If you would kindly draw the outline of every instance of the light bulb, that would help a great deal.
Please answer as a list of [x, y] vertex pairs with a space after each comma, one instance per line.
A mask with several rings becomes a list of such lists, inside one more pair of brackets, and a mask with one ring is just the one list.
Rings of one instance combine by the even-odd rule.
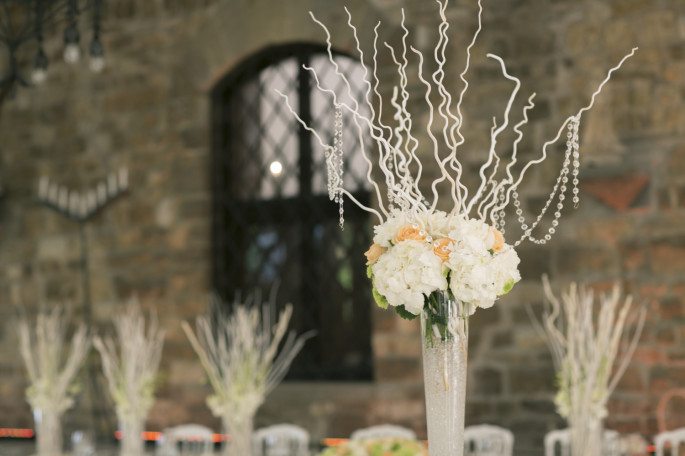
[[37, 85], [43, 83], [47, 77], [48, 59], [41, 47], [33, 58], [33, 70], [31, 74], [31, 79], [33, 83]]
[[269, 169], [271, 174], [276, 177], [280, 176], [283, 170], [283, 167], [280, 161], [274, 161], [270, 163]]
[[90, 70], [96, 73], [100, 73], [104, 69], [106, 65], [106, 61], [103, 55], [98, 57], [91, 57], [89, 62]]
[[106, 63], [104, 56], [104, 47], [98, 37], [95, 37], [93, 41], [91, 42], [89, 50], [90, 60], [90, 68], [93, 72], [98, 73], [102, 71], [105, 67]]
[[78, 62], [80, 58], [81, 51], [77, 43], [70, 43], [65, 46], [64, 50], [63, 55], [65, 62], [72, 64]]
[[34, 84], [39, 85], [43, 83], [47, 78], [47, 72], [45, 69], [41, 68], [34, 68], [31, 74], [31, 79]]

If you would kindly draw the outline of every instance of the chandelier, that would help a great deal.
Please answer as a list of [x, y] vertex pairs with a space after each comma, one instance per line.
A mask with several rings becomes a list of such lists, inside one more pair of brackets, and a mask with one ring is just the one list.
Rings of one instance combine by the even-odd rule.
[[62, 29], [64, 45], [63, 57], [66, 62], [72, 64], [78, 62], [81, 56], [81, 34], [79, 30], [79, 17], [87, 10], [92, 10], [92, 38], [89, 48], [89, 65], [92, 71], [99, 72], [105, 67], [104, 47], [100, 39], [103, 0], [0, 0], [0, 42], [5, 48], [7, 59], [5, 63], [0, 62], [0, 94], [6, 95], [14, 91], [17, 86], [28, 86], [41, 84], [46, 80], [49, 60], [44, 50], [44, 39], [46, 34]]

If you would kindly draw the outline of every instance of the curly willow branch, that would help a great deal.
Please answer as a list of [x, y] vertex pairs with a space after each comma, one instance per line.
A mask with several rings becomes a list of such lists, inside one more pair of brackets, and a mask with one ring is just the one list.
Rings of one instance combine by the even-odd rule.
[[[500, 122], [494, 120], [490, 135], [490, 147], [479, 169], [480, 183], [471, 194], [462, 179], [465, 166], [457, 151], [464, 143], [462, 105], [469, 86], [466, 76], [470, 67], [473, 48], [482, 29], [483, 5], [478, 1], [477, 29], [466, 49], [466, 61], [459, 76], [462, 86], [453, 109], [453, 98], [445, 85], [446, 50], [449, 39], [447, 32], [449, 25], [445, 13], [449, 0], [436, 0], [439, 15], [438, 40], [432, 52], [436, 70], [424, 76], [424, 54], [409, 43], [410, 33], [405, 23], [405, 14], [402, 10], [400, 47], [396, 48], [385, 42], [398, 81], [387, 85], [394, 88], [389, 100], [381, 96], [378, 60], [378, 23], [374, 28], [372, 67], [364, 66], [364, 54], [350, 13], [346, 7], [347, 20], [363, 70], [363, 94], [355, 98], [350, 80], [341, 69], [332, 51], [331, 35], [327, 27], [310, 12], [312, 19], [325, 33], [328, 59], [351, 102], [342, 102], [334, 90], [325, 86], [317, 74], [321, 69], [305, 67], [313, 76], [316, 88], [331, 99], [333, 106], [351, 116], [359, 138], [366, 137], [376, 144], [377, 162], [372, 162], [363, 140], [361, 153], [367, 166], [366, 178], [375, 190], [380, 212], [352, 200], [361, 208], [377, 216], [381, 224], [395, 210], [399, 209], [411, 220], [425, 219], [436, 210], [441, 194], [438, 187], [444, 182], [449, 188], [448, 196], [452, 205], [451, 215], [466, 218], [475, 217], [482, 221], [489, 221], [503, 232], [505, 210], [513, 201], [524, 234], [515, 246], [525, 239], [544, 244], [556, 230], [551, 227], [541, 240], [533, 238], [532, 231], [537, 227], [553, 201], [558, 200], [553, 226], [557, 225], [569, 172], [572, 176], [574, 205], [578, 204], [577, 173], [579, 168], [578, 147], [578, 126], [583, 114], [594, 106], [595, 100], [611, 77], [638, 48], [633, 49], [614, 66], [592, 94], [589, 104], [564, 120], [555, 137], [543, 144], [540, 157], [521, 164], [518, 174], [513, 171], [518, 161], [518, 147], [523, 137], [522, 127], [528, 123], [528, 111], [534, 107], [531, 94], [523, 110], [523, 120], [513, 123], [510, 115], [521, 85], [520, 80], [508, 72], [503, 60], [498, 55], [486, 54], [499, 64], [503, 78], [515, 83]], [[520, 212], [517, 190], [528, 170], [546, 160], [549, 146], [559, 143], [565, 128], [569, 128], [566, 158], [545, 206], [529, 227]], [[422, 157], [434, 162], [438, 172], [430, 186], [431, 202], [424, 195], [419, 184], [426, 167], [419, 152], [421, 145], [415, 131], [415, 119], [424, 119], [423, 110], [427, 111], [425, 130], [430, 145], [422, 148], [431, 152]], [[425, 104], [413, 115], [410, 109], [411, 87], [408, 71], [411, 67], [408, 53], [417, 59], [417, 75]], [[329, 195], [336, 198], [343, 194], [352, 197], [342, 189], [342, 159], [327, 163], [329, 182]], [[287, 95], [278, 92], [299, 123], [311, 133], [328, 155], [337, 150], [324, 140], [324, 136], [301, 119], [288, 101]], [[498, 145], [498, 139], [508, 128], [513, 131], [514, 141], [508, 148]], [[392, 124], [382, 123], [383, 109], [389, 105], [393, 110]], [[433, 129], [436, 119], [442, 122], [441, 139], [435, 136]], [[498, 153], [498, 148], [512, 150], [506, 154]], [[383, 183], [388, 197], [381, 198]]]

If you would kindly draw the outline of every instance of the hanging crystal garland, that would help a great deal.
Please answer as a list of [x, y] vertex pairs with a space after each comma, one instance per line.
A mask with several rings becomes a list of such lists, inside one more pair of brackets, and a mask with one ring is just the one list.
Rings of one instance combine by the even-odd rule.
[[[64, 45], [63, 58], [67, 63], [74, 64], [81, 59], [81, 33], [78, 27], [80, 16], [87, 11], [91, 11], [92, 40], [89, 50], [90, 60], [89, 65], [92, 71], [99, 72], [105, 68], [104, 49], [101, 39], [103, 0], [0, 0], [0, 42], [6, 47], [8, 56], [6, 67], [0, 67], [0, 99], [15, 91], [17, 86], [27, 86], [43, 84], [48, 78], [49, 59], [44, 49], [45, 32], [52, 32], [56, 29], [63, 28], [63, 37]], [[20, 68], [19, 62], [23, 61], [19, 54], [23, 49], [32, 47], [36, 50], [31, 60], [32, 66], [29, 79], [25, 75], [25, 71]]]

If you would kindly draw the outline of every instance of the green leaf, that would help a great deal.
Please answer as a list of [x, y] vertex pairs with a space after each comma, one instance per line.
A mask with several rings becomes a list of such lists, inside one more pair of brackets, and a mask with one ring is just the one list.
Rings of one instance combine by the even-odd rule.
[[386, 298], [378, 292], [375, 284], [375, 280], [372, 268], [372, 265], [367, 265], [367, 277], [371, 280], [372, 284], [372, 293], [375, 301], [378, 306], [383, 309], [387, 309], [389, 304]]
[[406, 310], [405, 306], [403, 305], [399, 305], [401, 306], [396, 306], [395, 309], [398, 315], [404, 319], [408, 320], [412, 320], [416, 318], [418, 315], [416, 315]]
[[373, 284], [372, 293], [375, 301], [378, 306], [383, 309], [387, 309], [387, 308], [389, 304], [387, 300], [384, 296], [380, 294], [376, 288], [375, 284]]
[[505, 285], [503, 288], [501, 295], [508, 293], [513, 287], [515, 283], [514, 279], [510, 279]]

